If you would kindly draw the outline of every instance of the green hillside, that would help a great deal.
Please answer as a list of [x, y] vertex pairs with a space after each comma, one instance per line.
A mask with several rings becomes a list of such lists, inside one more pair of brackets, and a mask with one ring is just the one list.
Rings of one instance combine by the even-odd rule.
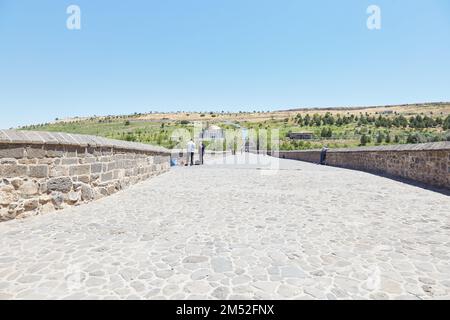
[[[419, 113], [405, 115], [397, 112], [381, 113], [377, 112], [369, 113], [353, 113], [341, 111], [321, 113], [289, 113], [288, 117], [282, 118], [268, 115], [265, 119], [259, 121], [242, 119], [242, 115], [237, 119], [221, 120], [220, 115], [213, 117], [214, 121], [205, 121], [206, 126], [212, 123], [226, 129], [239, 127], [260, 130], [267, 130], [278, 129], [280, 133], [280, 149], [285, 150], [320, 148], [325, 145], [332, 148], [339, 147], [352, 147], [362, 145], [377, 145], [411, 143], [418, 143], [450, 140], [450, 116], [445, 114]], [[149, 119], [147, 115], [142, 115], [95, 117], [84, 119], [73, 119], [69, 121], [56, 121], [52, 123], [32, 125], [20, 128], [24, 130], [36, 130], [62, 132], [96, 135], [114, 139], [139, 142], [173, 148], [177, 142], [171, 139], [174, 130], [183, 129], [193, 132], [193, 122], [188, 113], [182, 117], [178, 114], [165, 114], [164, 118], [155, 120]], [[296, 132], [310, 132], [314, 137], [310, 140], [290, 140], [287, 135]], [[252, 119], [252, 113], [247, 118]]]

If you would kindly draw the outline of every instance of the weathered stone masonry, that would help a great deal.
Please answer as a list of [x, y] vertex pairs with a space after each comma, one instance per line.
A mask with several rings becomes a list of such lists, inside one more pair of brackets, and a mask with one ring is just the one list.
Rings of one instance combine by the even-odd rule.
[[92, 136], [58, 133], [5, 130], [0, 130], [0, 221], [40, 214], [95, 200], [114, 193], [131, 185], [166, 171], [170, 168], [170, 151], [164, 148], [142, 144], [108, 139]]
[[[328, 150], [326, 160], [327, 165], [359, 170], [417, 181], [431, 186], [450, 190], [450, 142], [438, 142], [434, 143], [397, 145], [352, 148], [332, 149]], [[320, 150], [307, 150], [303, 151], [279, 151], [279, 157], [317, 163], [320, 161]]]

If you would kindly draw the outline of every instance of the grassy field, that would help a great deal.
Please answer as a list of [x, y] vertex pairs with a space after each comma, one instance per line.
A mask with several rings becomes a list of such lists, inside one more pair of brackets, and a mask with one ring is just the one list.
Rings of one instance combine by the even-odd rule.
[[57, 122], [50, 124], [33, 125], [21, 128], [27, 130], [35, 130], [42, 131], [61, 132], [82, 134], [95, 135], [113, 139], [139, 142], [156, 145], [160, 145], [171, 149], [176, 144], [170, 138], [174, 130], [178, 128], [184, 128], [191, 131], [190, 125], [160, 122], [162, 123], [137, 120], [111, 119], [108, 120], [94, 119], [79, 120], [72, 122]]
[[[287, 150], [319, 148], [325, 145], [332, 148], [341, 147], [353, 147], [361, 145], [378, 145], [408, 143], [415, 143], [450, 140], [450, 103], [428, 103], [411, 105], [350, 108], [301, 109], [269, 112], [248, 112], [228, 113], [201, 112], [153, 113], [116, 116], [106, 116], [83, 118], [57, 119], [51, 123], [30, 125], [19, 129], [63, 132], [96, 135], [116, 139], [159, 145], [172, 149], [178, 142], [171, 139], [174, 130], [183, 129], [193, 132], [193, 121], [202, 121], [206, 126], [214, 124], [224, 128], [234, 128], [238, 126], [251, 129], [267, 130], [278, 129], [280, 133], [280, 149]], [[287, 137], [290, 132], [309, 132], [313, 134], [313, 139], [300, 141], [292, 140]]]

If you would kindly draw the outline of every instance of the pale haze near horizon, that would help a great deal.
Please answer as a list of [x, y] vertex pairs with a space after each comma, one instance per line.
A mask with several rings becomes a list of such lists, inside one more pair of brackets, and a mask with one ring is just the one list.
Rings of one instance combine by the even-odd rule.
[[[424, 1], [375, 1], [351, 0], [340, 3], [331, 0], [307, 1], [240, 1], [236, 0], [220, 1], [197, 0], [189, 1], [131, 1], [113, 4], [109, 1], [24, 1], [0, 0], [0, 129], [50, 121], [57, 118], [155, 111], [242, 111], [286, 109], [290, 108], [377, 105], [440, 101], [450, 101], [450, 3], [444, 0]], [[381, 8], [382, 30], [368, 30], [366, 8], [373, 3]], [[66, 7], [76, 3], [81, 9], [81, 30], [68, 30]]]

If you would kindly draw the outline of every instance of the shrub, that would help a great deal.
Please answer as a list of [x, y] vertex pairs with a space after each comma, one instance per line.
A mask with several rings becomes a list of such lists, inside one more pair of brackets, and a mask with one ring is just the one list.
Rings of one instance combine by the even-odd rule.
[[378, 133], [376, 140], [377, 144], [381, 144], [383, 142], [384, 138], [385, 138], [383, 133]]
[[125, 135], [125, 140], [128, 141], [135, 142], [137, 140], [136, 136], [131, 133], [127, 133], [126, 137]]
[[422, 143], [427, 142], [427, 139], [422, 134], [418, 133], [412, 133], [414, 134], [409, 134], [407, 138], [407, 143], [411, 143], [413, 144], [418, 143]]
[[445, 130], [449, 130], [450, 128], [450, 115], [448, 116], [447, 116], [443, 123], [443, 129]]
[[321, 134], [321, 137], [332, 137], [332, 129], [328, 127], [329, 128], [323, 127], [325, 128], [322, 128], [321, 132], [320, 136]]
[[365, 134], [363, 134], [360, 139], [360, 145], [364, 146], [368, 143], [370, 142], [370, 138]]

